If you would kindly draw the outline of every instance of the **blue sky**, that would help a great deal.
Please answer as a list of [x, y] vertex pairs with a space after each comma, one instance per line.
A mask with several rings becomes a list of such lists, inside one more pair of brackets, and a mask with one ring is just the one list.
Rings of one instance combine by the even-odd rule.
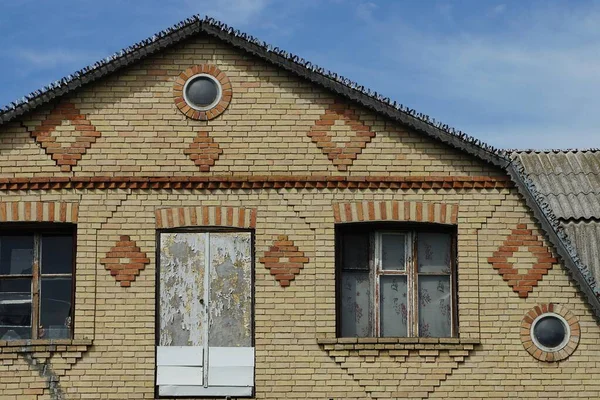
[[506, 148], [587, 148], [600, 146], [600, 1], [569, 1], [535, 0], [523, 1], [479, 0], [368, 1], [364, 0], [79, 0], [0, 0], [0, 105], [4, 105], [194, 14], [210, 15], [230, 25], [360, 83], [397, 101], [464, 131], [494, 146]]

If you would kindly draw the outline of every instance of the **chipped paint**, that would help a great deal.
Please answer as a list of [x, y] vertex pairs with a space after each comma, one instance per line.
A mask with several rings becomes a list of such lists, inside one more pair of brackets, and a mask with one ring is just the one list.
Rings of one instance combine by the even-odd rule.
[[[229, 347], [251, 347], [251, 305], [252, 301], [251, 274], [251, 234], [247, 232], [229, 232], [225, 233], [161, 233], [160, 244], [160, 346], [204, 346], [206, 306], [209, 313], [208, 336], [208, 346]], [[209, 295], [205, 291], [204, 282], [207, 262], [210, 262], [209, 281]], [[205, 248], [207, 237], [209, 258], [207, 260]]]
[[234, 233], [210, 233], [210, 292], [209, 315], [209, 346], [228, 347], [251, 347], [251, 235], [247, 232], [236, 232]]
[[204, 283], [205, 235], [196, 233], [163, 233], [160, 238], [160, 331], [159, 346], [202, 346], [204, 341], [204, 331], [203, 324], [205, 309], [204, 304]]

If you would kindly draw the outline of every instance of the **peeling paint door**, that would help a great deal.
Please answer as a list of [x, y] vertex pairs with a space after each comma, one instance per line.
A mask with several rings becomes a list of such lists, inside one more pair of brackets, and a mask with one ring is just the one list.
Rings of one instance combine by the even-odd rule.
[[230, 396], [251, 395], [254, 382], [254, 349], [252, 345], [252, 281], [251, 234], [247, 232], [181, 232], [181, 233], [160, 233], [159, 298], [159, 308], [157, 362], [157, 382], [159, 395], [184, 396], [199, 396], [203, 395]]

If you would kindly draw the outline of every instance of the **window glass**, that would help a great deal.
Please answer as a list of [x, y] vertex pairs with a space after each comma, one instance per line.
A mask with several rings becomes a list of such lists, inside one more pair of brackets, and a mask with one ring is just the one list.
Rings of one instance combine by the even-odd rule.
[[343, 236], [342, 247], [343, 245], [342, 254], [342, 268], [346, 270], [352, 269], [365, 270], [369, 270], [369, 234], [346, 234]]
[[54, 339], [69, 338], [71, 329], [71, 297], [72, 281], [69, 276], [68, 278], [42, 278], [40, 289], [40, 317], [42, 329], [39, 334], [40, 338], [49, 339]]
[[450, 276], [428, 276], [420, 275], [418, 279], [419, 327], [419, 336], [426, 337], [447, 337], [451, 336], [451, 297]]
[[340, 315], [341, 321], [341, 332], [342, 336], [355, 337], [367, 337], [372, 335], [372, 307], [371, 290], [368, 272], [354, 272], [342, 271], [341, 293], [341, 297], [342, 306]]
[[16, 236], [0, 236], [0, 275], [32, 274], [33, 258], [34, 239], [33, 235], [24, 235]]
[[41, 262], [41, 274], [70, 274], [72, 270], [73, 237], [64, 235], [60, 236], [56, 235], [42, 235]]
[[451, 263], [451, 235], [446, 233], [441, 233], [419, 232], [417, 239], [417, 256], [419, 273], [438, 273], [449, 274]]
[[31, 338], [31, 279], [9, 279], [4, 280], [0, 280], [0, 340], [28, 339]]
[[406, 236], [402, 234], [384, 234], [381, 235], [382, 241], [381, 245], [382, 259], [382, 268], [385, 270], [405, 270], [406, 258], [405, 250], [406, 240]]
[[385, 275], [380, 277], [380, 323], [381, 327], [380, 332], [381, 336], [390, 337], [403, 337], [407, 336], [407, 320], [408, 316], [407, 297], [407, 276]]
[[453, 284], [455, 266], [453, 256], [455, 235], [448, 230], [437, 230], [433, 227], [427, 227], [430, 231], [419, 229], [408, 230], [409, 224], [395, 231], [390, 229], [388, 224], [372, 224], [376, 229], [366, 230], [363, 223], [359, 231], [353, 232], [354, 226], [339, 227], [342, 248], [338, 250], [337, 271], [338, 282], [337, 303], [338, 334], [343, 337], [451, 337], [454, 333], [456, 307]]

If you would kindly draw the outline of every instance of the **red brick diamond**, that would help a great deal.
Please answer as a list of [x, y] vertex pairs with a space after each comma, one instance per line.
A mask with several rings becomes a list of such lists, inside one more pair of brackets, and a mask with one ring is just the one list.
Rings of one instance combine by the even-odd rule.
[[131, 284], [150, 261], [145, 252], [140, 252], [140, 248], [136, 246], [136, 242], [131, 240], [128, 235], [121, 236], [115, 247], [111, 248], [104, 258], [100, 261], [122, 287], [129, 287]]
[[265, 252], [264, 257], [260, 258], [259, 262], [263, 263], [265, 266], [280, 284], [282, 288], [290, 285], [290, 281], [294, 280], [295, 277], [309, 260], [294, 244], [293, 241], [289, 240], [287, 235], [280, 235], [267, 252]]
[[[543, 276], [547, 274], [554, 264], [558, 262], [556, 258], [552, 255], [539, 236], [532, 234], [532, 230], [528, 229], [525, 224], [519, 224], [516, 229], [513, 229], [511, 234], [502, 245], [488, 260], [513, 290], [522, 298], [527, 298], [529, 293], [532, 292], [534, 287], [542, 280]], [[525, 274], [520, 273], [508, 259], [513, 256], [514, 253], [518, 251], [520, 247], [525, 247], [536, 257], [537, 261]]]
[[[68, 102], [63, 102], [54, 109], [42, 123], [31, 134], [36, 141], [56, 163], [60, 167], [63, 172], [68, 172], [72, 169], [101, 134], [74, 105]], [[68, 145], [58, 143], [52, 133], [65, 121], [69, 121], [74, 127], [78, 135], [73, 142]]]
[[[315, 124], [311, 129], [308, 134], [311, 139], [323, 153], [329, 158], [339, 171], [345, 171], [353, 162], [375, 135], [368, 126], [362, 123], [354, 110], [341, 103], [334, 103], [329, 106], [325, 113]], [[342, 120], [345, 124], [351, 128], [355, 135], [344, 142], [334, 142], [330, 132], [336, 120]]]

